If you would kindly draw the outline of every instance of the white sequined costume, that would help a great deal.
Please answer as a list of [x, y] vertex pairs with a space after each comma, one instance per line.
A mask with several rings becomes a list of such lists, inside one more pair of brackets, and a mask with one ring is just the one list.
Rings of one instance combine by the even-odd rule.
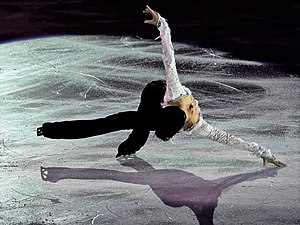
[[[162, 53], [163, 62], [165, 69], [165, 76], [167, 87], [166, 93], [164, 97], [164, 104], [167, 105], [169, 101], [177, 98], [182, 95], [192, 95], [192, 92], [186, 87], [181, 84], [177, 72], [173, 46], [171, 40], [171, 32], [167, 22], [164, 18], [159, 15], [159, 19], [157, 27], [160, 32], [160, 36], [162, 45]], [[203, 119], [202, 114], [199, 107], [200, 121], [188, 132], [193, 135], [203, 137], [207, 137], [212, 140], [224, 144], [237, 148], [251, 152], [259, 157], [271, 157], [272, 155], [270, 150], [261, 146], [254, 142], [250, 142], [234, 136], [213, 126], [208, 123]]]

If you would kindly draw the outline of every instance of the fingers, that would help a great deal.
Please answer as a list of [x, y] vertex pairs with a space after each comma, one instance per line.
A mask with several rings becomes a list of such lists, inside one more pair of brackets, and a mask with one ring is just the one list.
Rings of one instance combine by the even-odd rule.
[[147, 5], [144, 11], [143, 12], [143, 13], [154, 14], [155, 12]]
[[157, 25], [158, 21], [158, 13], [157, 13], [153, 10], [147, 5], [144, 11], [142, 12], [144, 13], [151, 14], [152, 16], [152, 20], [145, 20], [144, 23], [153, 25]]
[[144, 23], [147, 24], [156, 25], [155, 21], [153, 20], [145, 20]]
[[282, 161], [277, 160], [273, 163], [278, 167], [286, 167], [287, 165], [286, 164], [281, 162]]
[[273, 156], [272, 158], [263, 158], [263, 165], [265, 166], [269, 163], [273, 164], [278, 167], [284, 167], [288, 166], [284, 163], [278, 160]]

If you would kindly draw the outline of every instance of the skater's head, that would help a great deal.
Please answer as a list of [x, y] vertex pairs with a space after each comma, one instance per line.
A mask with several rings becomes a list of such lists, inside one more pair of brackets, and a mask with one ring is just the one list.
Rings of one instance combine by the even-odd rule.
[[185, 112], [186, 116], [186, 120], [184, 126], [183, 125], [184, 130], [190, 130], [199, 122], [200, 118], [199, 110], [198, 106], [198, 102], [195, 100], [193, 96], [189, 95], [183, 95], [169, 102], [169, 105], [176, 106], [177, 106]]
[[168, 106], [163, 109], [159, 120], [159, 124], [157, 128], [155, 133], [157, 137], [165, 141], [169, 140], [171, 138], [183, 128], [186, 118], [185, 112], [178, 107], [176, 106]]

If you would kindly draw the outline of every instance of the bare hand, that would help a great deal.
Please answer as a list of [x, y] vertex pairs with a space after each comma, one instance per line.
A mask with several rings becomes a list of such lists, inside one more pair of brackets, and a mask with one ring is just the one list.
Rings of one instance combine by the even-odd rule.
[[145, 20], [144, 23], [149, 24], [151, 24], [157, 26], [159, 17], [159, 14], [153, 10], [147, 5], [144, 11], [142, 12], [144, 13], [151, 14], [152, 16], [152, 20]]
[[284, 163], [278, 160], [273, 156], [270, 158], [263, 158], [263, 165], [265, 166], [269, 163], [273, 164], [278, 167], [284, 167], [288, 166]]

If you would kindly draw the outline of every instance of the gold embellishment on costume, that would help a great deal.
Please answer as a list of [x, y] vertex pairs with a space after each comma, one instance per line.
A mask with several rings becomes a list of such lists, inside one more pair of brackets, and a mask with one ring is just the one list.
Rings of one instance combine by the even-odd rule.
[[177, 106], [184, 111], [186, 115], [186, 119], [185, 123], [183, 127], [184, 130], [191, 130], [199, 121], [200, 117], [198, 107], [198, 105], [192, 95], [183, 95], [169, 102], [168, 105], [173, 106]]

